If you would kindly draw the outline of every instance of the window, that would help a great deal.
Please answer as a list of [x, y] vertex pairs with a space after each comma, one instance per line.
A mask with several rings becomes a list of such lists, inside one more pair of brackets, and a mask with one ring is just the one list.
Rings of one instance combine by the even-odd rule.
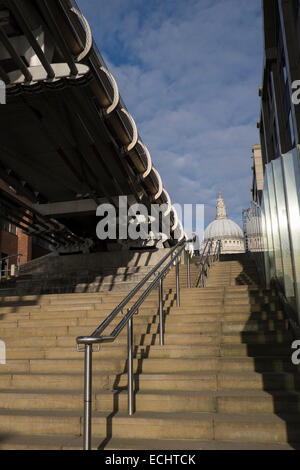
[[9, 224], [9, 229], [8, 231], [13, 234], [16, 235], [17, 235], [18, 231], [17, 227], [13, 224]]
[[5, 219], [1, 219], [1, 229], [4, 231], [8, 231], [9, 224]]
[[0, 225], [2, 230], [13, 234], [16, 235], [17, 235], [17, 227], [15, 225], [10, 223], [6, 220], [5, 219], [1, 219]]

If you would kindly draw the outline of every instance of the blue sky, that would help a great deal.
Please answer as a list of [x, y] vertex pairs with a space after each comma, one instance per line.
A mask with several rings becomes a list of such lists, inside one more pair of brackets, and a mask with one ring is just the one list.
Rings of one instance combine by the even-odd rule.
[[151, 153], [153, 162], [160, 173], [173, 202], [205, 204], [205, 219], [207, 225], [215, 216], [215, 205], [221, 187], [229, 216], [241, 225], [241, 211], [249, 206], [251, 181], [252, 146], [260, 141], [256, 125], [259, 113], [258, 88], [261, 82], [263, 45], [261, 10], [261, 0], [78, 0], [78, 5], [90, 23], [95, 41], [107, 64], [117, 80], [122, 97], [128, 109], [135, 119], [141, 136]]

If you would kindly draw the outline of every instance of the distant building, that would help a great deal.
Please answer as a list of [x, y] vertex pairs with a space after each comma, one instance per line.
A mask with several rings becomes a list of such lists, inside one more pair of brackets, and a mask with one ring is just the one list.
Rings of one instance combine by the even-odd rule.
[[208, 240], [213, 240], [216, 244], [219, 239], [221, 242], [221, 254], [243, 253], [245, 252], [244, 245], [244, 235], [242, 229], [233, 221], [227, 217], [226, 208], [224, 201], [222, 197], [221, 192], [219, 192], [219, 197], [216, 209], [217, 209], [216, 218], [214, 221], [209, 224], [205, 231], [204, 236], [204, 246]]

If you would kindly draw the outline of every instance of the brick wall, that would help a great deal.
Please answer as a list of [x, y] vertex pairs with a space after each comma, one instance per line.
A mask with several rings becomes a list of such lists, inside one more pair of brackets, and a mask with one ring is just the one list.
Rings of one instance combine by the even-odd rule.
[[[23, 233], [22, 229], [18, 228], [17, 231], [17, 235], [14, 234], [0, 228], [0, 245], [1, 253], [5, 253], [9, 256], [16, 254], [22, 254], [22, 257], [20, 259], [20, 263], [23, 264], [32, 259], [32, 241], [31, 237]], [[12, 190], [9, 187], [4, 181], [0, 179], [0, 188], [13, 196], [18, 199], [29, 205], [30, 205], [30, 201], [25, 198], [18, 195]], [[9, 261], [9, 265], [16, 264], [17, 260], [13, 259]]]

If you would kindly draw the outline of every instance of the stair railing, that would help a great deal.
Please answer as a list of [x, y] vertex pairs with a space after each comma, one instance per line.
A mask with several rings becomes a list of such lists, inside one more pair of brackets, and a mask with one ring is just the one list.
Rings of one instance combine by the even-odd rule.
[[17, 272], [18, 274], [20, 267], [20, 257], [24, 255], [20, 254], [13, 254], [13, 255], [2, 257], [4, 258], [0, 258], [0, 283], [1, 281], [3, 276], [7, 276], [10, 272], [10, 270], [8, 264], [8, 260], [14, 258], [18, 259], [17, 260], [17, 267], [16, 265]]
[[[131, 416], [134, 412], [134, 391], [133, 368], [133, 316], [158, 283], [159, 307], [159, 333], [160, 345], [164, 346], [164, 326], [163, 303], [163, 279], [167, 276], [173, 265], [176, 267], [176, 304], [180, 307], [180, 289], [179, 272], [180, 256], [184, 251], [187, 243], [191, 243], [193, 240], [183, 241], [178, 242], [137, 285], [121, 302], [96, 329], [90, 336], [81, 336], [76, 338], [77, 346], [77, 350], [85, 352], [84, 361], [84, 418], [83, 441], [83, 450], [91, 450], [92, 422], [92, 369], [93, 345], [97, 344], [99, 352], [101, 343], [114, 342], [122, 330], [127, 326], [127, 335], [128, 363], [127, 367], [128, 381], [128, 414]], [[107, 328], [117, 315], [140, 290], [144, 287], [146, 283], [154, 274], [155, 277], [150, 284], [141, 294], [134, 304], [128, 309], [127, 313], [113, 330], [110, 335], [100, 335]], [[187, 263], [188, 278], [190, 279], [190, 262]], [[162, 270], [157, 274], [158, 269]], [[82, 350], [80, 344], [84, 347]]]
[[219, 240], [215, 243], [213, 239], [208, 239], [202, 253], [200, 260], [197, 264], [199, 264], [200, 268], [200, 272], [196, 283], [196, 287], [200, 287], [205, 288], [205, 282], [208, 276], [209, 270], [213, 263], [217, 262], [220, 258], [221, 248], [221, 240]]

